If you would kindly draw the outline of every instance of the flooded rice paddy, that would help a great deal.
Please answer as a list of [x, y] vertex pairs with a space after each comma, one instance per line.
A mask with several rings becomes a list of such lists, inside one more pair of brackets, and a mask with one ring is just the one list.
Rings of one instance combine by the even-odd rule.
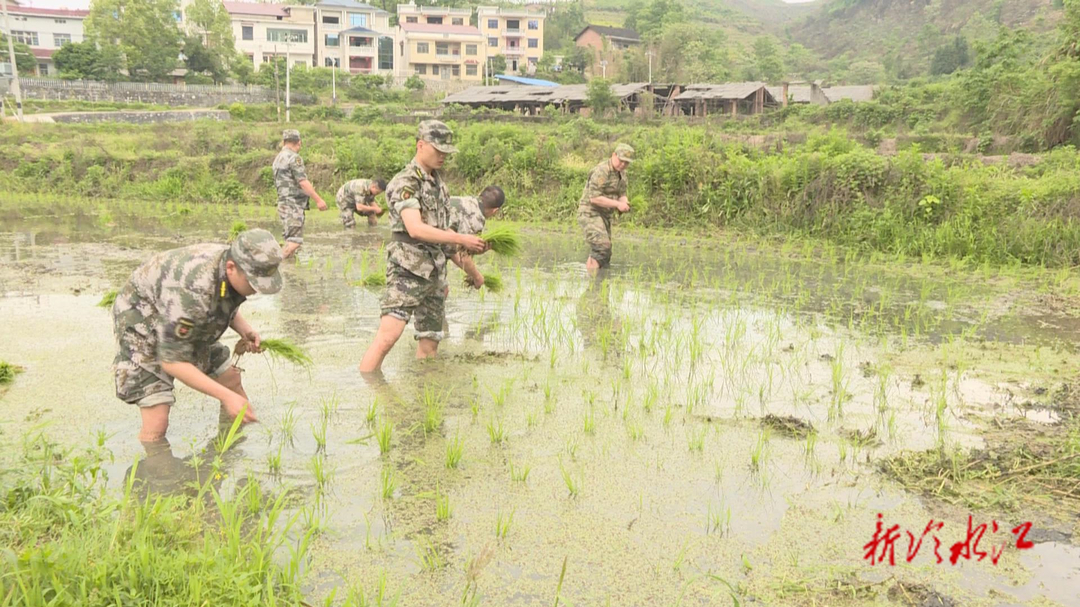
[[[312, 213], [300, 262], [285, 267], [286, 287], [278, 296], [250, 298], [243, 312], [264, 337], [290, 338], [316, 360], [309, 370], [250, 354], [238, 361], [261, 424], [251, 425], [229, 455], [223, 488], [253, 478], [271, 492], [290, 491], [303, 525], [318, 529], [306, 566], [312, 604], [339, 600], [348, 586], [400, 598], [400, 605], [700, 605], [751, 604], [1080, 605], [1080, 551], [1075, 542], [1076, 512], [1061, 507], [974, 510], [966, 502], [925, 499], [882, 474], [882, 462], [904, 451], [964, 452], [987, 448], [987, 433], [1007, 422], [1030, 432], [1059, 423], [1063, 413], [1058, 397], [1075, 377], [1080, 321], [1050, 294], [1069, 281], [1068, 275], [925, 265], [903, 260], [859, 259], [825, 246], [617, 233], [614, 268], [594, 278], [584, 272], [585, 248], [575, 231], [524, 227], [525, 253], [516, 260], [481, 257], [480, 269], [501, 274], [506, 290], [498, 294], [464, 288], [460, 271], [452, 267], [446, 338], [435, 361], [415, 361], [411, 326], [376, 378], [362, 378], [355, 368], [378, 326], [380, 290], [355, 285], [368, 273], [382, 272], [385, 226], [345, 234], [329, 214]], [[134, 462], [151, 491], [183, 491], [219, 430], [217, 401], [180, 387], [166, 446], [140, 446], [136, 410], [114, 399], [110, 368], [114, 352], [111, 317], [95, 304], [152, 251], [225, 238], [234, 219], [278, 232], [271, 208], [139, 208], [121, 205], [4, 216], [0, 236], [0, 358], [27, 368], [0, 401], [0, 429], [6, 444], [39, 425], [53, 438], [76, 448], [102, 435], [115, 457], [110, 476], [117, 485]], [[1007, 530], [985, 540], [1008, 545], [998, 563], [948, 560], [950, 546], [964, 537], [969, 516], [1009, 528], [1032, 520], [1034, 548], [1019, 552]], [[910, 564], [906, 534], [896, 545], [896, 567], [863, 560], [878, 516], [918, 536], [931, 519], [946, 522], [939, 535], [944, 563], [936, 564], [929, 539]]]

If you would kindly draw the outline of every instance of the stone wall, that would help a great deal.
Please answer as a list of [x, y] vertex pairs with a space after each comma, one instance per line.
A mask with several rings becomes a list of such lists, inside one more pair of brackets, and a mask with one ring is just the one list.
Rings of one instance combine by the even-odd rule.
[[[186, 122], [198, 120], [228, 121], [232, 118], [227, 110], [182, 110], [180, 111], [120, 111], [98, 112], [76, 112], [58, 113], [45, 115], [51, 122], [62, 123], [121, 122], [139, 124], [147, 124], [167, 122]], [[36, 115], [27, 115], [27, 120], [32, 120]]]
[[[87, 81], [71, 81], [30, 78], [19, 78], [24, 99], [49, 100], [74, 100], [96, 102], [135, 103], [147, 103], [173, 106], [206, 107], [235, 103], [273, 103], [275, 99], [275, 89], [255, 86], [231, 85], [196, 85], [122, 82], [114, 83]], [[304, 105], [314, 103], [315, 99], [309, 95], [292, 92], [293, 105]]]

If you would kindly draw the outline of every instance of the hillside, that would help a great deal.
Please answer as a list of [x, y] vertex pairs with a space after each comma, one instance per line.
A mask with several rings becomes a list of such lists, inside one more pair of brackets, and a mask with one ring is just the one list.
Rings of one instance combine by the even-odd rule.
[[803, 19], [788, 26], [787, 31], [791, 41], [800, 43], [827, 59], [845, 56], [852, 60], [888, 61], [890, 57], [925, 63], [936, 48], [957, 35], [962, 35], [970, 43], [994, 38], [1000, 26], [1025, 27], [1041, 32], [1051, 29], [1063, 13], [1052, 0], [831, 0]]

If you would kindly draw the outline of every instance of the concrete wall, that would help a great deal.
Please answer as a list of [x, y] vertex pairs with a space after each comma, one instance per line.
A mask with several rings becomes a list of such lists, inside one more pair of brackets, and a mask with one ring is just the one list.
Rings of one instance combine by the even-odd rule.
[[[50, 100], [74, 100], [98, 102], [149, 103], [174, 106], [209, 107], [225, 103], [273, 103], [276, 99], [274, 89], [254, 86], [177, 85], [149, 83], [109, 83], [86, 81], [66, 81], [29, 78], [20, 78], [23, 96], [27, 99]], [[309, 104], [315, 102], [311, 96], [292, 92], [293, 104]]]
[[49, 115], [51, 122], [64, 123], [120, 122], [138, 124], [147, 124], [167, 122], [188, 122], [198, 120], [228, 121], [232, 118], [227, 110], [196, 110], [194, 111], [125, 111], [103, 112], [83, 112], [61, 113]]

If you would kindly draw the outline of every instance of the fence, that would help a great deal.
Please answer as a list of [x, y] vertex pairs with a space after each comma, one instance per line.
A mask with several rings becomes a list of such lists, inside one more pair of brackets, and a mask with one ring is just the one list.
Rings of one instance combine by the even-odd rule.
[[[43, 100], [72, 100], [153, 103], [174, 106], [211, 106], [223, 103], [269, 103], [275, 101], [275, 91], [269, 88], [249, 85], [198, 85], [126, 82], [108, 82], [73, 80], [60, 80], [37, 78], [19, 78], [24, 98]], [[309, 95], [295, 92], [291, 94], [293, 103], [300, 104], [314, 103], [314, 98]]]

